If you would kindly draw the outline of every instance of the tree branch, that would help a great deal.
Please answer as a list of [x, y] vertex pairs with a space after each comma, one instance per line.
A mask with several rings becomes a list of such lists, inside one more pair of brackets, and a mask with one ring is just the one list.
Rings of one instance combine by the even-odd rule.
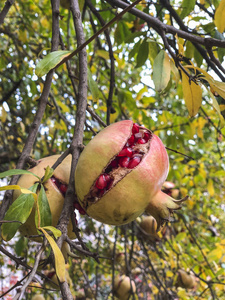
[[7, 0], [5, 3], [5, 5], [0, 13], [0, 25], [3, 24], [5, 18], [10, 8], [13, 4], [15, 1], [16, 0]]
[[[41, 96], [39, 100], [39, 106], [35, 116], [27, 139], [20, 157], [16, 166], [17, 169], [22, 169], [32, 150], [35, 140], [37, 136], [38, 132], [48, 101], [54, 70], [52, 70], [47, 74], [46, 78]], [[59, 40], [59, 0], [55, 0], [57, 1], [53, 1], [52, 25], [52, 46], [51, 51], [55, 51], [58, 50]], [[0, 214], [0, 220], [3, 219], [6, 212], [12, 201], [12, 197], [13, 191], [11, 190], [6, 192], [2, 204]], [[13, 176], [10, 182], [11, 185], [15, 184], [18, 180], [19, 176]]]

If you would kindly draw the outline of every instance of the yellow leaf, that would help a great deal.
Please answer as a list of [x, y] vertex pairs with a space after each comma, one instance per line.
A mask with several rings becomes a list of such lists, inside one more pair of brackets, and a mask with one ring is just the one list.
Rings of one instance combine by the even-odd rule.
[[178, 37], [177, 33], [175, 37], [176, 37], [176, 39], [178, 46], [178, 50], [179, 54], [183, 56], [184, 54], [184, 48], [182, 43], [181, 45], [181, 40], [184, 44], [184, 40]]
[[52, 231], [53, 234], [55, 238], [56, 238], [60, 237], [62, 233], [61, 232], [61, 231], [56, 228], [52, 226], [46, 226], [41, 228]]
[[41, 25], [45, 28], [47, 28], [45, 29], [49, 28], [49, 23], [46, 17], [44, 15], [40, 20]]
[[179, 297], [179, 299], [188, 299], [188, 297], [185, 289], [179, 287], [178, 289], [178, 293], [177, 294]]
[[221, 111], [221, 106], [219, 104], [211, 91], [209, 91], [210, 97], [211, 95], [212, 103], [212, 104], [214, 108], [217, 112], [218, 113], [220, 118], [221, 126], [220, 126], [221, 128], [224, 127], [225, 123], [224, 117], [222, 116]]
[[203, 130], [202, 130], [207, 122], [208, 121], [203, 118], [199, 118], [198, 121], [197, 133], [198, 137], [200, 137], [202, 139], [204, 138], [203, 134]]
[[222, 257], [223, 253], [223, 251], [222, 247], [219, 247], [213, 250], [207, 255], [207, 259], [210, 261], [213, 261], [218, 260]]
[[166, 277], [173, 277], [174, 275], [175, 274], [171, 271], [169, 269], [166, 273]]
[[66, 281], [65, 276], [66, 275], [65, 260], [63, 255], [61, 251], [56, 243], [52, 237], [46, 232], [44, 228], [39, 227], [38, 229], [43, 232], [49, 243], [53, 251], [55, 259], [55, 268], [57, 276], [60, 282], [62, 282]]
[[24, 43], [26, 43], [28, 39], [27, 32], [26, 30], [20, 30], [18, 36], [21, 42], [22, 41]]
[[96, 55], [103, 58], [107, 60], [109, 60], [109, 52], [104, 50], [97, 50], [96, 53]]
[[7, 113], [4, 107], [2, 105], [0, 108], [0, 118], [3, 124], [5, 122], [7, 117]]
[[63, 103], [62, 101], [58, 100], [57, 101], [58, 106], [60, 106], [60, 109], [61, 107], [63, 113], [69, 112], [70, 111], [68, 106]]
[[225, 0], [222, 0], [219, 4], [218, 8], [216, 10], [214, 18], [214, 22], [217, 28], [220, 33], [223, 33], [225, 28], [225, 17], [224, 19], [225, 11]]
[[210, 85], [214, 91], [215, 92], [216, 92], [223, 98], [225, 98], [225, 82], [220, 82], [216, 80], [212, 79], [213, 80], [208, 80], [208, 81]]
[[215, 193], [212, 179], [209, 179], [208, 182], [207, 188], [209, 193], [211, 197], [214, 196], [214, 192]]
[[196, 115], [201, 105], [202, 99], [202, 90], [200, 86], [192, 81], [190, 82], [189, 83], [189, 78], [182, 70], [182, 82], [183, 96], [190, 115], [192, 117]]
[[26, 194], [32, 194], [35, 200], [37, 200], [37, 194], [33, 193], [31, 190], [24, 188], [22, 188], [18, 185], [9, 185], [1, 187], [0, 186], [0, 191], [7, 190], [19, 190], [23, 193]]
[[[186, 65], [184, 68], [187, 69], [193, 69], [200, 72], [204, 75], [203, 78], [210, 84], [210, 88], [212, 92], [217, 93], [223, 98], [225, 98], [225, 82], [221, 82], [216, 80], [204, 70], [198, 67], [194, 67], [193, 65], [189, 66]], [[198, 77], [201, 78], [201, 76]]]

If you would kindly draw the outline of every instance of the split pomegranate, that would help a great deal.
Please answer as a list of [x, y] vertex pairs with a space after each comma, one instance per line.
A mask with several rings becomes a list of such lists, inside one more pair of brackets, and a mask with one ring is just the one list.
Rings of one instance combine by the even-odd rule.
[[131, 121], [127, 120], [112, 124], [103, 130], [92, 139], [81, 154], [77, 166], [75, 174], [75, 187], [79, 202], [88, 215], [99, 221], [107, 224], [118, 225], [129, 223], [145, 211], [153, 216], [156, 220], [159, 228], [160, 224], [168, 219], [173, 210], [180, 208], [180, 204], [183, 200], [177, 201], [165, 194], [161, 190], [162, 186], [167, 177], [169, 166], [168, 156], [165, 148], [160, 139], [149, 130]]

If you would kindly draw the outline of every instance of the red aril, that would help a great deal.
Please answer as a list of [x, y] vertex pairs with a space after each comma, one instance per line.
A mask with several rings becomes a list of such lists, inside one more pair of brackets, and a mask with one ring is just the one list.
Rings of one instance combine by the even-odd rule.
[[137, 156], [134, 156], [130, 161], [128, 165], [128, 168], [131, 169], [135, 168], [141, 161], [141, 157]]
[[144, 144], [148, 142], [143, 138], [137, 140], [137, 144]]
[[100, 175], [95, 184], [95, 185], [98, 189], [102, 189], [106, 188], [107, 184], [107, 180], [106, 179], [105, 174], [101, 174], [103, 175]]
[[129, 163], [130, 159], [129, 157], [122, 157], [121, 159], [120, 157], [119, 164], [120, 166], [124, 168], [128, 168], [127, 167]]
[[134, 123], [132, 129], [132, 133], [134, 134], [139, 132], [139, 125], [136, 123]]
[[123, 156], [132, 157], [133, 153], [133, 152], [132, 148], [127, 147], [127, 148], [122, 149], [119, 153], [118, 156]]
[[59, 187], [59, 188], [63, 195], [65, 195], [67, 190], [67, 185], [65, 184], [61, 184]]

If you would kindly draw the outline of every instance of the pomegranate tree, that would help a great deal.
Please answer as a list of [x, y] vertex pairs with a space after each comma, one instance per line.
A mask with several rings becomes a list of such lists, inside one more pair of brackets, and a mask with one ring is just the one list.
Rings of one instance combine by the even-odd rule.
[[85, 148], [80, 157], [77, 166], [75, 174], [75, 186], [78, 199], [80, 204], [89, 216], [103, 223], [114, 225], [120, 225], [128, 223], [135, 219], [145, 211], [153, 216], [156, 220], [159, 227], [162, 222], [169, 219], [170, 213], [174, 210], [180, 208], [180, 203], [184, 200], [177, 201], [172, 198], [161, 191], [161, 188], [168, 175], [169, 163], [167, 152], [161, 140], [149, 130], [129, 120], [115, 123], [107, 127], [94, 137]]

